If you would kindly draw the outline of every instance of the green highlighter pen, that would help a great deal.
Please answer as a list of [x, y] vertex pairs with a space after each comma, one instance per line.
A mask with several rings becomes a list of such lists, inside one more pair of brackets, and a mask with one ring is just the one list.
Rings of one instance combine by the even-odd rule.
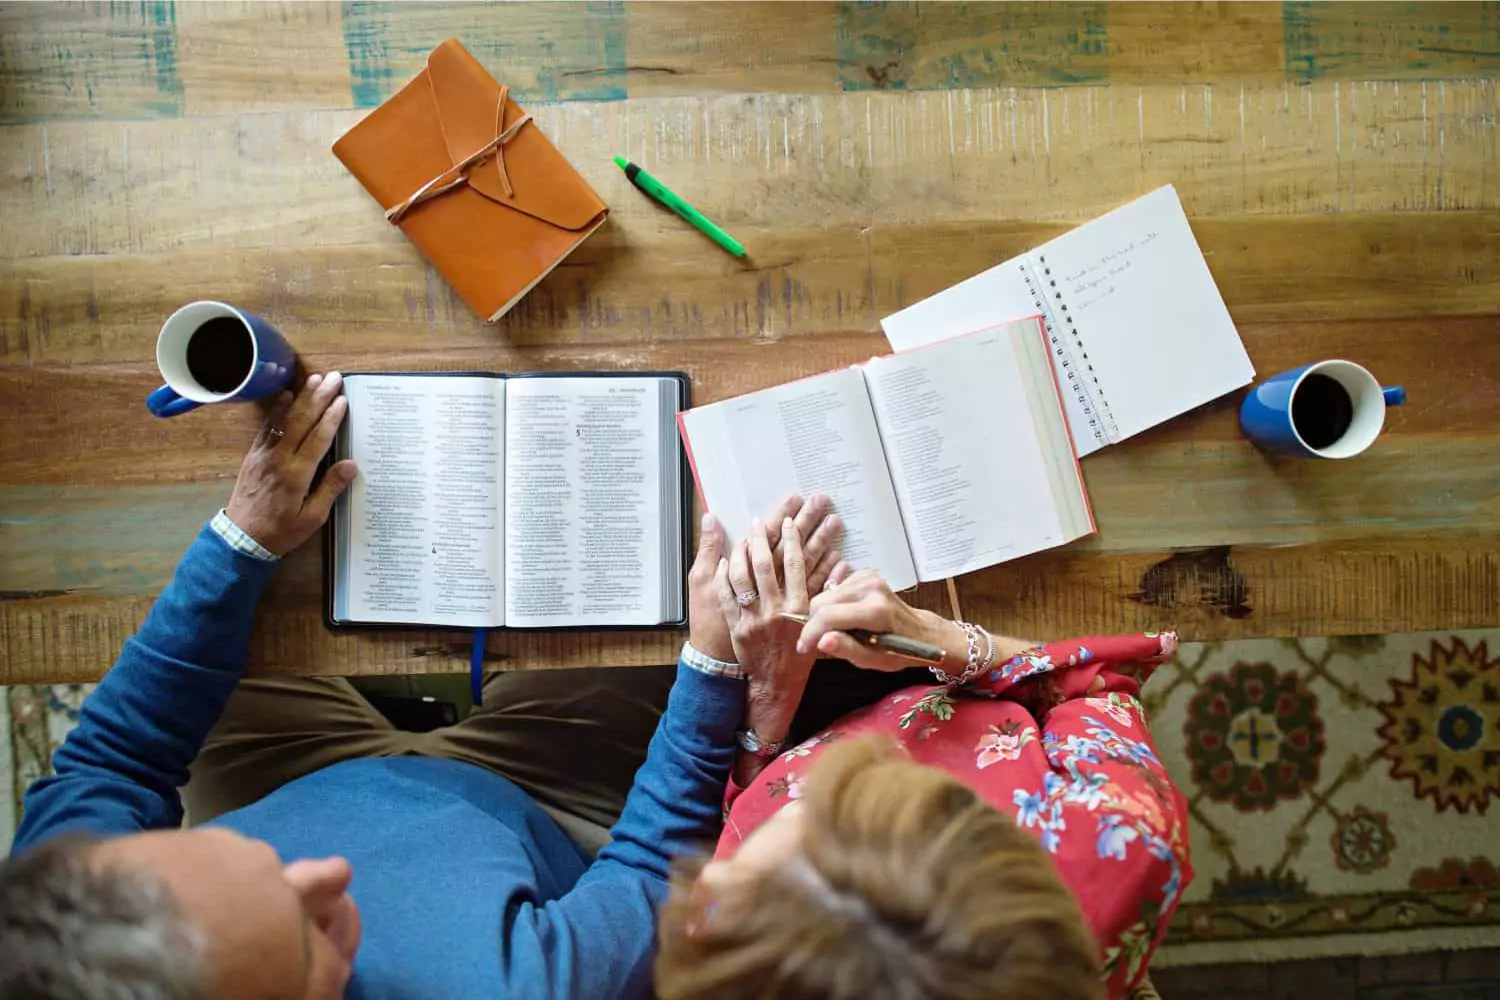
[[629, 181], [640, 190], [667, 207], [708, 236], [717, 244], [735, 256], [742, 257], [747, 253], [744, 246], [668, 188], [637, 165], [615, 155], [614, 161], [625, 173]]

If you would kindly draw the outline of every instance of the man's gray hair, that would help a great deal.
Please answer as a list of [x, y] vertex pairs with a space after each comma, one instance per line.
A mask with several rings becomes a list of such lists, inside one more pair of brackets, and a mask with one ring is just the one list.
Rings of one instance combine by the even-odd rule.
[[56, 839], [0, 864], [0, 1000], [205, 1000], [208, 996], [202, 941], [186, 922], [175, 899], [164, 885], [150, 876], [101, 869], [88, 861], [93, 839], [73, 836]]

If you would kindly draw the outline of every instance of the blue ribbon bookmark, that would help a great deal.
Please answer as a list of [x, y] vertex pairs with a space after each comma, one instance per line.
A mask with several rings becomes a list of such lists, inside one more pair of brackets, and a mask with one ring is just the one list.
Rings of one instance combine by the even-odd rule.
[[472, 642], [471, 655], [470, 685], [472, 701], [475, 708], [479, 707], [482, 702], [482, 691], [484, 660], [487, 634], [484, 629], [474, 630]]

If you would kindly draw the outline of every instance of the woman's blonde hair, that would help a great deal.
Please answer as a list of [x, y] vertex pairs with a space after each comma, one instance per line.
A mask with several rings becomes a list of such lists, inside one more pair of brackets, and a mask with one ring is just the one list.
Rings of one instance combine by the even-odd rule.
[[868, 1000], [935, 998], [999, 1000], [1096, 1000], [1104, 995], [1096, 946], [1075, 903], [1039, 844], [957, 779], [892, 753], [885, 742], [869, 737], [830, 747], [808, 776], [800, 847], [779, 869], [751, 877], [715, 899], [695, 879], [704, 861], [681, 864], [662, 914], [655, 984], [662, 1000], [749, 1000], [753, 998]]

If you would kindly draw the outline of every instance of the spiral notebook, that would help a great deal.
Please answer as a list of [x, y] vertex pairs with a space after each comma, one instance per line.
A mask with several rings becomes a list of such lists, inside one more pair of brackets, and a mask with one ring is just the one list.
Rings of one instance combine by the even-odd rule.
[[1197, 244], [1175, 190], [1169, 185], [882, 320], [882, 327], [894, 351], [902, 351], [1040, 312], [1076, 451], [1081, 458], [1247, 384], [1255, 377], [1252, 365]]

